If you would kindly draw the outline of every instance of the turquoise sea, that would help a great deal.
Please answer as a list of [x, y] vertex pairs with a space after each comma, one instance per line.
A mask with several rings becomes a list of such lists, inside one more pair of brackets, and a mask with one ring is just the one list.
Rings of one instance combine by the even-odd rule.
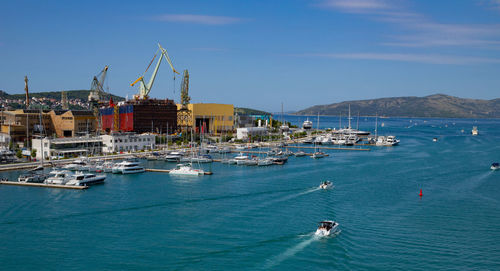
[[[379, 134], [394, 134], [402, 141], [399, 147], [371, 147], [371, 151], [328, 151], [329, 157], [317, 160], [307, 157], [291, 158], [284, 166], [252, 167], [219, 164], [205, 165], [215, 175], [192, 178], [173, 177], [162, 173], [149, 173], [127, 176], [109, 174], [105, 184], [92, 187], [85, 191], [6, 186], [0, 186], [0, 270], [334, 270], [500, 270], [500, 171], [493, 172], [489, 168], [492, 162], [500, 161], [500, 120], [379, 118]], [[324, 218], [340, 222], [340, 232], [334, 237], [315, 238], [316, 223]], [[337, 117], [321, 117], [319, 126], [335, 128], [340, 124]], [[375, 119], [362, 117], [359, 121], [359, 129], [373, 130]], [[149, 168], [171, 168], [173, 164], [157, 161], [144, 163]], [[327, 179], [335, 183], [334, 190], [317, 190], [319, 183]], [[293, 123], [300, 124], [306, 117], [285, 116]], [[19, 172], [3, 172], [0, 177], [16, 178]], [[470, 136], [472, 126], [478, 126], [479, 136]], [[423, 198], [418, 196], [422, 188]]]

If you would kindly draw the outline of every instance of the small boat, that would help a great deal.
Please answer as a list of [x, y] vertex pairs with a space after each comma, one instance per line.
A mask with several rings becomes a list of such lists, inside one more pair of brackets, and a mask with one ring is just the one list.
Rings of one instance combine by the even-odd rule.
[[328, 181], [325, 181], [321, 183], [319, 187], [319, 188], [324, 189], [325, 189], [325, 190], [333, 187], [333, 186], [332, 182]]
[[270, 158], [263, 158], [265, 159], [261, 159], [257, 160], [257, 165], [260, 166], [264, 166], [273, 165], [273, 160]]
[[145, 172], [145, 171], [144, 167], [139, 166], [139, 162], [128, 161], [124, 161], [114, 165], [112, 169], [112, 173], [130, 174], [135, 173], [140, 173]]
[[195, 176], [204, 175], [204, 171], [200, 169], [193, 169], [192, 164], [190, 163], [186, 164], [178, 164], [176, 168], [171, 170], [170, 170], [169, 174], [174, 175], [178, 175]]
[[319, 151], [312, 154], [314, 155], [310, 156], [315, 159], [324, 158], [325, 156], [326, 155], [322, 152]]
[[64, 170], [68, 170], [79, 171], [86, 170], [88, 169], [87, 164], [86, 162], [80, 159], [78, 159], [71, 162], [71, 163], [64, 166], [63, 167]]
[[318, 228], [315, 233], [316, 236], [329, 236], [330, 234], [335, 232], [338, 226], [338, 223], [334, 221], [322, 221], [320, 222], [319, 223]]
[[27, 183], [42, 183], [46, 180], [47, 176], [48, 175], [42, 174], [37, 174], [32, 172], [28, 172], [30, 173], [20, 175], [18, 178], [18, 182]]
[[91, 185], [103, 183], [106, 177], [105, 175], [98, 175], [90, 173], [76, 172], [66, 183], [65, 185], [72, 186], [89, 186]]
[[472, 135], [474, 136], [478, 135], [478, 131], [477, 126], [473, 126], [473, 128], [471, 132]]
[[433, 142], [437, 142], [438, 140], [435, 136], [433, 139]]
[[494, 164], [493, 162], [490, 168], [492, 170], [496, 170], [500, 169], [500, 164], [496, 162]]
[[272, 163], [278, 165], [282, 165], [284, 164], [288, 161], [288, 157], [284, 156], [285, 157], [277, 157], [269, 158], [274, 162]]
[[301, 157], [306, 156], [306, 153], [302, 151], [299, 151], [293, 154], [297, 157]]

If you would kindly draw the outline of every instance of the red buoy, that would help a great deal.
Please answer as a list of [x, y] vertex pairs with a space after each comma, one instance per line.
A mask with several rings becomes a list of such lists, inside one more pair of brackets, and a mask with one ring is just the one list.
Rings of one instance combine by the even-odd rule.
[[420, 189], [420, 191], [419, 196], [422, 197], [423, 196], [422, 189]]

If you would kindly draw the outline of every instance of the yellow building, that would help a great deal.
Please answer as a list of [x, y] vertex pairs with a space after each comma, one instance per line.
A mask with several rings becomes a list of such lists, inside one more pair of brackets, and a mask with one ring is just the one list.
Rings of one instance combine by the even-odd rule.
[[39, 134], [42, 129], [41, 123], [43, 126], [44, 135], [52, 135], [54, 132], [54, 127], [49, 112], [46, 110], [42, 111], [34, 109], [16, 109], [18, 110], [2, 111], [0, 115], [1, 125], [1, 133], [8, 134], [13, 142], [21, 142], [26, 141], [26, 138], [31, 138], [35, 134]]
[[97, 121], [92, 111], [86, 110], [52, 110], [50, 113], [57, 137], [72, 137], [84, 135], [88, 133], [95, 133], [97, 126]]
[[[201, 103], [195, 104], [188, 104], [188, 108], [191, 112], [191, 120], [186, 124], [193, 128], [193, 131], [201, 132], [202, 130], [206, 133], [210, 133], [214, 134], [226, 131], [232, 131], [234, 127], [234, 106], [230, 104]], [[181, 107], [181, 104], [177, 104], [178, 111]], [[177, 124], [180, 126], [183, 124], [179, 123]]]

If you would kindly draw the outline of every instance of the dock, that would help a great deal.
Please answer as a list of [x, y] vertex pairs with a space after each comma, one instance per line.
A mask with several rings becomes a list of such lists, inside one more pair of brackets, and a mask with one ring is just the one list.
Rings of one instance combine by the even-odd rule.
[[5, 185], [23, 186], [40, 187], [49, 188], [53, 188], [70, 189], [83, 190], [88, 188], [88, 186], [73, 186], [48, 184], [40, 183], [27, 183], [8, 181], [0, 181], [0, 184]]
[[[171, 171], [167, 169], [145, 169], [146, 172], [153, 172], [168, 173]], [[213, 175], [213, 172], [204, 172], [204, 175]]]

